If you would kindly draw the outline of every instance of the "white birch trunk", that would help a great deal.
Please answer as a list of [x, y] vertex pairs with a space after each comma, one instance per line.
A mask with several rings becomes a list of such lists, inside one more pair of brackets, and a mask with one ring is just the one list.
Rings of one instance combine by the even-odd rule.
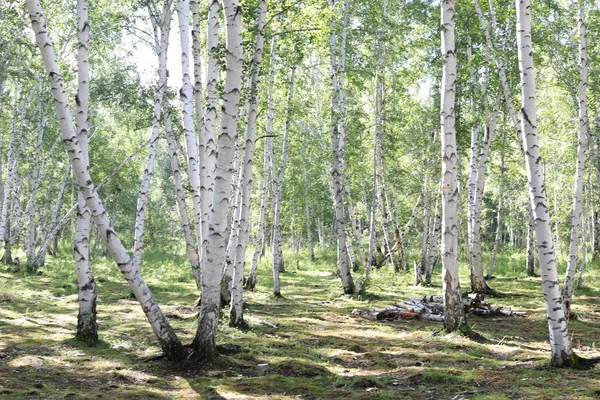
[[441, 225], [441, 215], [439, 209], [439, 195], [437, 195], [434, 210], [433, 225], [431, 231], [431, 239], [429, 245], [429, 249], [427, 262], [424, 269], [425, 274], [424, 283], [430, 286], [436, 258], [438, 254], [437, 249], [438, 244]]
[[577, 363], [577, 357], [573, 352], [569, 340], [567, 321], [562, 305], [562, 300], [558, 278], [549, 212], [547, 205], [542, 162], [537, 133], [537, 112], [536, 89], [533, 60], [533, 50], [531, 32], [531, 7], [530, 0], [516, 0], [517, 20], [517, 38], [519, 65], [522, 93], [522, 107], [521, 112], [523, 140], [531, 206], [534, 214], [538, 251], [544, 296], [546, 303], [547, 317], [551, 350], [551, 361], [553, 366], [568, 366]]
[[[304, 204], [305, 218], [307, 234], [307, 240], [309, 248], [311, 262], [316, 260], [314, 249], [314, 246], [311, 225], [311, 218], [310, 213], [309, 198], [308, 193], [310, 193], [310, 188], [308, 184], [307, 173], [307, 168], [303, 168], [303, 182], [304, 190], [306, 194], [304, 197]], [[307, 159], [306, 153], [303, 147], [302, 152], [304, 159]], [[363, 256], [363, 251], [361, 246], [360, 248], [361, 254], [361, 259]], [[350, 199], [347, 200], [351, 201]]]
[[49, 225], [42, 245], [37, 253], [34, 263], [37, 265], [44, 265], [46, 255], [50, 245], [54, 240], [63, 224], [59, 220], [59, 214], [63, 204], [63, 199], [66, 191], [67, 185], [70, 181], [71, 168], [71, 164], [68, 164], [62, 181], [59, 187], [57, 198], [52, 209]]
[[477, 293], [486, 294], [492, 294], [495, 292], [485, 283], [484, 270], [482, 256], [481, 231], [481, 209], [485, 184], [485, 170], [488, 156], [491, 144], [496, 128], [498, 113], [498, 102], [496, 102], [494, 108], [491, 119], [487, 124], [478, 159], [478, 166], [476, 176], [476, 181], [473, 206], [471, 241], [472, 273], [472, 291]]
[[149, 147], [146, 165], [141, 182], [137, 201], [135, 225], [135, 233], [133, 249], [133, 263], [137, 268], [141, 270], [145, 219], [145, 208], [149, 195], [149, 190], [153, 172], [160, 131], [161, 110], [163, 97], [167, 84], [168, 75], [167, 72], [167, 56], [171, 23], [171, 0], [164, 0], [162, 14], [160, 17], [160, 38], [156, 38], [160, 47], [155, 50], [158, 57], [159, 75], [158, 85], [156, 89], [154, 102], [151, 134], [149, 140]]
[[376, 233], [376, 190], [377, 160], [376, 152], [374, 152], [373, 163], [373, 176], [372, 199], [370, 210], [369, 238], [368, 257], [365, 267], [365, 274], [364, 279], [359, 286], [358, 290], [358, 294], [364, 295], [368, 286], [370, 276], [370, 272], [375, 261]]
[[[75, 244], [73, 248], [73, 252], [77, 274], [79, 293], [79, 305], [77, 329], [77, 336], [90, 344], [95, 343], [98, 339], [96, 316], [96, 295], [94, 278], [91, 268], [89, 243], [90, 245], [91, 215], [82, 193], [78, 192], [76, 231]], [[90, 82], [89, 65], [89, 43], [90, 27], [88, 17], [88, 0], [77, 0], [78, 24], [78, 52], [77, 56], [78, 68], [78, 86], [76, 114], [77, 137], [81, 148], [81, 155], [87, 168], [89, 169], [88, 140], [89, 110], [89, 86]]]
[[586, 20], [584, 3], [580, 0], [579, 5], [579, 45], [580, 67], [579, 98], [579, 122], [576, 171], [573, 204], [573, 209], [567, 268], [562, 292], [564, 312], [569, 318], [571, 306], [577, 266], [577, 257], [579, 249], [579, 237], [581, 229], [582, 219], [582, 201], [584, 180], [585, 158], [585, 153], [587, 148], [589, 131], [589, 123], [587, 105], [588, 67], [588, 63], [586, 39]]
[[266, 23], [267, 9], [267, 0], [261, 0], [257, 20], [257, 33], [253, 58], [251, 63], [250, 70], [249, 98], [247, 104], [247, 117], [245, 135], [245, 143], [241, 170], [240, 189], [241, 197], [239, 213], [239, 224], [238, 231], [235, 237], [237, 242], [230, 244], [235, 246], [235, 254], [231, 293], [230, 326], [242, 327], [246, 325], [243, 316], [243, 292], [245, 257], [249, 233], [250, 203], [255, 146], [258, 111], [258, 89], [264, 49], [264, 31]]
[[12, 122], [11, 133], [9, 139], [7, 161], [7, 176], [4, 185], [4, 189], [2, 203], [2, 208], [0, 212], [0, 239], [0, 250], [6, 234], [6, 231], [9, 230], [9, 211], [11, 195], [13, 191], [13, 182], [15, 179], [18, 160], [16, 141], [16, 137], [19, 133], [17, 131], [17, 124], [19, 116], [24, 114], [24, 108], [18, 104], [19, 91], [18, 82], [15, 86], [14, 97], [14, 113]]
[[381, 215], [383, 235], [384, 239], [384, 257], [389, 253], [393, 271], [397, 272], [392, 252], [392, 246], [388, 227], [389, 223], [386, 205], [386, 197], [384, 176], [385, 174], [385, 165], [382, 132], [383, 128], [384, 98], [384, 85], [382, 77], [384, 66], [380, 65], [381, 70], [378, 74], [376, 87], [375, 106], [375, 135], [374, 146], [377, 153], [376, 159], [379, 164], [378, 172], [376, 176], [377, 190], [377, 202], [379, 206]]
[[202, 282], [200, 315], [197, 329], [193, 344], [195, 356], [200, 359], [212, 357], [216, 350], [216, 336], [220, 310], [220, 284], [222, 279], [228, 235], [230, 199], [232, 191], [233, 165], [237, 135], [237, 121], [242, 82], [242, 38], [241, 5], [237, 0], [223, 0], [227, 26], [226, 53], [226, 74], [223, 98], [221, 123], [218, 141], [218, 152], [214, 183], [214, 196], [211, 202], [211, 210], [208, 222], [208, 235], [203, 238], [202, 267]]
[[534, 233], [535, 230], [534, 225], [534, 220], [533, 216], [532, 211], [528, 210], [528, 226], [526, 240], [526, 256], [527, 254], [526, 263], [526, 272], [528, 276], [535, 276], [535, 260], [534, 251], [535, 253], [534, 244], [535, 240]]
[[[339, 60], [338, 58], [337, 39], [335, 18], [332, 18], [330, 43], [332, 88], [331, 111], [331, 124], [330, 131], [333, 156], [332, 167], [332, 190], [334, 194], [335, 220], [337, 243], [337, 267], [341, 277], [345, 294], [353, 294], [355, 289], [354, 283], [348, 263], [346, 227], [343, 193], [342, 172], [344, 152], [344, 131], [343, 110], [340, 106], [340, 101], [343, 97], [343, 86], [345, 51], [345, 38], [347, 27], [348, 0], [344, 0], [342, 15], [343, 22], [342, 41], [339, 51]], [[331, 0], [332, 9], [336, 4], [337, 0]]]
[[[273, 250], [273, 257], [274, 279], [277, 274], [277, 282], [279, 282], [279, 272], [285, 272], [285, 266], [282, 248], [281, 219], [281, 210], [283, 197], [284, 179], [287, 161], [287, 155], [289, 144], [289, 137], [292, 112], [292, 105], [296, 75], [296, 66], [292, 65], [290, 81], [288, 88], [286, 121], [285, 125], [282, 151], [281, 164], [279, 170], [279, 176], [274, 175], [274, 195]], [[274, 290], [274, 294], [279, 297], [280, 294], [279, 289]]]
[[[467, 222], [468, 248], [472, 285], [472, 289], [476, 286], [473, 284], [474, 268], [474, 256], [473, 245], [475, 213], [475, 202], [477, 187], [477, 177], [479, 161], [479, 151], [480, 121], [477, 115], [476, 103], [475, 96], [477, 84], [474, 69], [471, 65], [470, 67], [470, 81], [472, 93], [471, 94], [471, 110], [474, 121], [474, 125], [471, 131], [471, 149], [469, 169], [469, 179], [467, 205]], [[470, 36], [466, 38], [468, 39], [467, 49], [467, 60], [470, 65], [472, 61], [472, 48]]]
[[[587, 232], [590, 231], [589, 226], [585, 222], [582, 226], [582, 258], [580, 264], [578, 275], [577, 284], [577, 289], [581, 289], [583, 285], [583, 274], [585, 270], [586, 265], [587, 253]], [[586, 199], [588, 199], [587, 204], [589, 210], [589, 194]]]
[[86, 204], [110, 253], [140, 304], [158, 339], [165, 356], [172, 360], [183, 359], [185, 351], [178, 338], [165, 317], [150, 290], [144, 281], [139, 270], [134, 267], [126, 250], [110, 223], [107, 213], [98, 195], [90, 176], [87, 163], [72, 124], [72, 119], [63, 83], [49, 35], [47, 31], [41, 7], [37, 0], [27, 0], [26, 4], [40, 51], [49, 80], [63, 140], [71, 164], [73, 169], [77, 185], [86, 200]]
[[274, 108], [273, 93], [275, 82], [275, 53], [277, 36], [274, 36], [271, 42], [270, 55], [270, 67], [267, 94], [267, 120], [265, 132], [265, 138], [263, 160], [263, 175], [261, 195], [261, 201], [257, 233], [254, 242], [255, 247], [250, 271], [247, 284], [248, 290], [254, 290], [257, 282], [256, 275], [259, 259], [265, 246], [265, 220], [269, 189], [269, 184], [271, 180], [270, 170], [274, 174], [270, 167], [272, 165], [273, 149], [273, 145], [272, 134], [274, 122]]
[[221, 7], [219, 0], [211, 0], [209, 6], [207, 37], [208, 56], [206, 82], [206, 110], [204, 114], [204, 134], [200, 136], [199, 180], [200, 190], [200, 196], [199, 200], [201, 211], [201, 218], [196, 220], [201, 222], [201, 238], [202, 252], [206, 251], [205, 245], [208, 234], [208, 227], [214, 193], [215, 174], [217, 159], [217, 119], [219, 66], [218, 56], [220, 23], [219, 18]]
[[429, 248], [430, 232], [430, 227], [429, 225], [431, 220], [430, 216], [429, 191], [430, 189], [427, 183], [427, 177], [425, 180], [423, 187], [423, 235], [421, 241], [421, 260], [420, 264], [414, 264], [414, 282], [416, 286], [423, 282], [423, 276], [427, 261], [427, 256]]
[[[190, 6], [192, 14], [192, 40], [193, 68], [194, 79], [193, 88], [196, 128], [197, 138], [203, 137], [204, 132], [204, 96], [202, 82], [202, 60], [201, 37], [201, 33], [200, 20], [201, 16], [199, 8], [200, 0], [190, 0]], [[203, 149], [200, 148], [201, 144], [200, 138], [198, 141], [198, 153], [201, 154]]]
[[35, 263], [36, 255], [36, 245], [38, 237], [37, 227], [41, 222], [41, 216], [36, 223], [36, 217], [39, 213], [39, 206], [37, 200], [38, 190], [40, 185], [41, 177], [40, 166], [41, 162], [40, 157], [43, 143], [43, 139], [45, 128], [45, 120], [42, 107], [42, 96], [40, 94], [40, 103], [38, 110], [40, 117], [34, 154], [33, 167], [31, 175], [31, 191], [27, 214], [29, 219], [28, 224], [27, 257], [27, 261], [28, 269], [35, 273], [40, 265]]
[[176, 192], [176, 199], [180, 216], [182, 229], [186, 245], [186, 253], [190, 261], [193, 277], [199, 290], [201, 286], [201, 272], [199, 255], [197, 242], [192, 230], [191, 223], [189, 219], [185, 193], [182, 180], [175, 136], [173, 130], [171, 116], [169, 111], [165, 110], [163, 118], [165, 126], [169, 153], [171, 161], [171, 167], [174, 179], [174, 183]]
[[444, 325], [447, 332], [451, 332], [461, 328], [467, 323], [461, 300], [461, 291], [458, 272], [458, 215], [457, 211], [458, 201], [458, 156], [456, 146], [455, 121], [455, 99], [457, 74], [456, 67], [455, 22], [454, 0], [443, 0], [441, 4], [441, 49], [443, 60], [443, 71], [441, 91], [441, 125], [442, 165], [442, 243], [441, 247], [442, 257], [442, 285], [444, 300]]
[[[366, 267], [367, 263], [367, 257], [365, 253], [362, 237], [354, 212], [352, 197], [347, 184], [344, 188], [346, 193], [346, 197], [348, 213], [348, 216], [353, 234], [356, 241], [358, 245], [359, 255], [361, 264]], [[308, 219], [308, 213], [307, 216]]]
[[202, 242], [205, 237], [202, 227], [203, 227], [204, 217], [201, 200], [202, 187], [201, 176], [201, 160], [198, 153], [198, 143], [196, 139], [194, 126], [193, 115], [194, 111], [192, 102], [193, 92], [190, 76], [189, 55], [190, 46], [189, 43], [189, 20], [190, 4], [188, 0], [178, 0], [177, 7], [180, 34], [181, 52], [182, 86], [180, 90], [180, 98], [182, 105], [183, 129], [185, 138], [187, 157], [187, 170], [192, 200], [192, 204], [196, 249], [199, 259], [202, 259]]
[[495, 263], [503, 233], [502, 228], [503, 221], [502, 217], [504, 196], [504, 184], [505, 162], [505, 142], [506, 134], [503, 134], [502, 148], [501, 152], [500, 181], [499, 183], [498, 200], [496, 222], [496, 228], [494, 244], [487, 270], [486, 279], [492, 279], [495, 265]]
[[280, 296], [280, 286], [279, 273], [285, 271], [285, 267], [282, 248], [281, 219], [281, 211], [283, 195], [285, 170], [287, 162], [287, 155], [289, 144], [289, 138], [292, 110], [292, 105], [296, 74], [296, 66], [293, 65], [288, 89], [287, 104], [287, 113], [283, 141], [281, 163], [278, 178], [274, 173], [274, 194], [273, 237], [273, 267], [274, 287], [273, 292], [275, 296]]

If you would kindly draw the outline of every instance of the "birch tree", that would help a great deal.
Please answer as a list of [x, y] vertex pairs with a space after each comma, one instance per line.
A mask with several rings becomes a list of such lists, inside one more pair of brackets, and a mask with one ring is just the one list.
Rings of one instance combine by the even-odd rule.
[[[331, 105], [331, 122], [330, 129], [333, 158], [332, 165], [332, 178], [334, 198], [337, 242], [337, 268], [341, 277], [345, 294], [353, 294], [355, 289], [353, 280], [348, 262], [346, 227], [343, 193], [342, 171], [344, 152], [344, 123], [340, 106], [340, 100], [343, 96], [345, 61], [345, 49], [347, 29], [348, 11], [349, 0], [344, 0], [342, 11], [343, 26], [340, 45], [338, 50], [335, 18], [332, 19], [331, 26], [330, 46], [332, 90]], [[334, 9], [338, 0], [331, 0], [331, 5]]]
[[232, 286], [232, 294], [230, 314], [230, 326], [245, 326], [243, 315], [243, 289], [245, 258], [246, 250], [249, 234], [250, 202], [254, 156], [254, 150], [258, 110], [258, 88], [264, 49], [264, 35], [267, 13], [267, 0], [261, 0], [257, 18], [257, 35], [255, 40], [254, 53], [250, 67], [249, 97], [247, 103], [245, 137], [245, 142], [239, 182], [241, 198], [241, 206], [238, 210], [238, 218], [239, 222], [238, 229], [235, 239], [235, 253]]
[[158, 57], [159, 73], [159, 78], [156, 90], [154, 102], [151, 134], [149, 140], [149, 145], [146, 166], [142, 178], [140, 186], [136, 209], [135, 232], [133, 251], [133, 263], [141, 270], [145, 220], [145, 209], [149, 194], [149, 190], [154, 168], [159, 137], [160, 129], [161, 111], [163, 98], [167, 84], [167, 55], [171, 22], [172, 4], [171, 0], [165, 0], [163, 4], [162, 14], [152, 16], [152, 11], [150, 11], [154, 26], [154, 32], [160, 27], [160, 36], [156, 35], [155, 40], [155, 52]]
[[444, 325], [447, 333], [460, 329], [466, 325], [466, 319], [462, 305], [461, 294], [458, 272], [458, 217], [457, 208], [458, 204], [457, 157], [455, 125], [456, 64], [455, 23], [455, 0], [441, 0], [441, 49], [443, 60], [441, 95], [441, 114], [442, 176], [442, 242], [441, 246], [442, 258], [442, 286], [444, 301]]
[[579, 18], [578, 22], [579, 32], [579, 59], [580, 57], [579, 70], [580, 74], [579, 81], [579, 121], [577, 155], [577, 161], [573, 202], [573, 210], [572, 214], [568, 261], [562, 293], [564, 311], [567, 317], [571, 317], [571, 307], [577, 264], [577, 257], [579, 249], [579, 238], [581, 230], [582, 218], [582, 201], [584, 181], [585, 157], [588, 142], [589, 128], [589, 123], [587, 105], [588, 71], [588, 63], [586, 37], [586, 19], [584, 2], [579, 0]]
[[55, 54], [40, 4], [37, 0], [26, 0], [26, 5], [50, 85], [64, 146], [72, 166], [78, 188], [82, 193], [92, 217], [109, 252], [129, 285], [130, 289], [139, 302], [159, 342], [164, 354], [168, 359], [175, 360], [182, 359], [186, 353], [176, 334], [162, 312], [152, 293], [143, 279], [139, 270], [134, 267], [127, 252], [115, 230], [111, 227], [107, 212], [97, 192], [90, 176], [88, 166], [72, 124], [72, 116], [65, 91], [63, 80], [58, 67]]
[[551, 347], [551, 362], [554, 367], [571, 367], [581, 363], [581, 359], [574, 353], [570, 343], [567, 321], [564, 312], [556, 265], [554, 245], [544, 183], [543, 166], [537, 133], [537, 111], [536, 88], [533, 59], [533, 49], [531, 31], [531, 7], [530, 0], [516, 0], [517, 24], [517, 40], [522, 99], [521, 118], [522, 136], [529, 190], [530, 203], [534, 216], [538, 251], [549, 333], [549, 339]]
[[[274, 280], [279, 281], [279, 272], [285, 272], [285, 264], [283, 256], [282, 243], [281, 211], [283, 198], [284, 181], [289, 145], [289, 138], [292, 114], [292, 104], [294, 93], [294, 88], [296, 77], [296, 65], [292, 64], [287, 96], [287, 107], [282, 148], [281, 162], [278, 173], [273, 175], [274, 202], [273, 227], [273, 258]], [[274, 295], [280, 296], [279, 288], [274, 288]]]
[[202, 282], [200, 316], [198, 322], [198, 327], [192, 345], [195, 357], [200, 359], [212, 357], [216, 350], [216, 337], [218, 321], [220, 313], [220, 285], [223, 273], [228, 233], [229, 214], [229, 204], [232, 191], [231, 187], [233, 175], [232, 170], [237, 134], [237, 120], [241, 90], [242, 66], [242, 41], [241, 4], [236, 0], [223, 0], [225, 15], [227, 25], [226, 54], [226, 73], [223, 97], [221, 121], [218, 142], [218, 157], [216, 153], [216, 166], [210, 214], [207, 223], [207, 235], [203, 237], [202, 268]]
[[[73, 252], [77, 274], [79, 293], [79, 304], [77, 330], [77, 336], [91, 344], [95, 343], [98, 338], [96, 315], [96, 295], [94, 278], [91, 268], [89, 243], [91, 230], [91, 215], [84, 198], [82, 192], [78, 192], [76, 238]], [[77, 138], [81, 147], [81, 156], [87, 168], [89, 168], [88, 141], [89, 87], [90, 76], [89, 71], [89, 43], [90, 25], [88, 19], [88, 11], [89, 5], [87, 0], [77, 0], [78, 26], [78, 52], [77, 56], [78, 70], [78, 91], [76, 99], [77, 104], [76, 111]]]

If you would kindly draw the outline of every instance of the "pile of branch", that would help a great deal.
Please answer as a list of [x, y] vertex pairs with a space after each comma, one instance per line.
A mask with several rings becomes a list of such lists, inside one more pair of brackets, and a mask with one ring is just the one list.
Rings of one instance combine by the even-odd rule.
[[[443, 322], [444, 314], [443, 297], [438, 295], [427, 295], [421, 299], [411, 298], [407, 301], [397, 303], [390, 307], [366, 310], [354, 309], [351, 314], [370, 320], [398, 320], [425, 319]], [[526, 312], [519, 312], [513, 311], [508, 307], [489, 305], [484, 299], [482, 295], [475, 293], [467, 293], [463, 295], [462, 301], [465, 312], [485, 316], [525, 316]]]

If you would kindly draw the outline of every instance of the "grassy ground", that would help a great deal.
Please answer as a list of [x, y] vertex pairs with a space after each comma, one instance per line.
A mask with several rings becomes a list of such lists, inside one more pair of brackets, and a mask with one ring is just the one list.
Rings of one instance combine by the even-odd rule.
[[[98, 312], [102, 343], [93, 349], [72, 341], [76, 320], [76, 281], [69, 255], [51, 259], [40, 275], [12, 274], [7, 267], [0, 268], [0, 398], [15, 399], [417, 399], [600, 399], [599, 367], [589, 371], [557, 370], [549, 367], [549, 350], [540, 279], [524, 277], [521, 256], [500, 256], [498, 277], [489, 284], [509, 297], [489, 300], [494, 304], [505, 305], [528, 313], [526, 318], [468, 318], [472, 327], [487, 339], [483, 344], [452, 334], [445, 334], [440, 323], [425, 321], [377, 322], [351, 316], [352, 309], [389, 306], [397, 301], [426, 294], [441, 294], [440, 285], [427, 288], [411, 286], [409, 275], [395, 275], [387, 270], [375, 271], [369, 295], [363, 298], [342, 297], [340, 281], [331, 274], [336, 262], [330, 253], [322, 253], [315, 264], [302, 260], [297, 271], [290, 255], [287, 273], [282, 274], [282, 299], [273, 298], [269, 290], [271, 281], [268, 263], [261, 264], [258, 290], [247, 294], [246, 314], [251, 327], [245, 331], [229, 328], [224, 317], [219, 333], [219, 343], [239, 345], [238, 353], [221, 356], [212, 364], [189, 370], [153, 357], [159, 353], [151, 330], [116, 269], [108, 260], [101, 259], [95, 265], [99, 295]], [[150, 285], [183, 341], [190, 342], [195, 330], [194, 303], [198, 295], [183, 257], [149, 250], [144, 273]], [[592, 269], [586, 276], [586, 287], [575, 294], [574, 309], [582, 318], [569, 324], [573, 344], [582, 356], [599, 356], [595, 346], [600, 344], [600, 311], [597, 306], [600, 293], [599, 269]], [[276, 323], [278, 329], [263, 325], [261, 319]]]

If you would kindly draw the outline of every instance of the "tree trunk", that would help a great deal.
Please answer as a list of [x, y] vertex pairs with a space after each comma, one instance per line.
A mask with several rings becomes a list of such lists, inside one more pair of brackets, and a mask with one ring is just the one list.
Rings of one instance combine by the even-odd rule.
[[444, 300], [444, 324], [446, 332], [450, 332], [460, 329], [466, 325], [466, 319], [462, 305], [458, 269], [458, 215], [457, 211], [458, 201], [458, 156], [456, 146], [455, 121], [455, 99], [457, 74], [456, 67], [455, 23], [454, 14], [455, 0], [443, 0], [441, 6], [441, 29], [442, 43], [441, 52], [443, 56], [443, 72], [441, 92], [441, 118], [442, 176], [442, 285]]
[[273, 155], [272, 134], [274, 119], [274, 108], [273, 93], [275, 81], [275, 65], [274, 61], [277, 36], [274, 36], [271, 43], [270, 56], [270, 63], [269, 79], [267, 93], [267, 118], [264, 147], [263, 164], [263, 175], [261, 201], [257, 231], [254, 243], [255, 248], [252, 260], [252, 264], [247, 283], [247, 288], [253, 291], [256, 285], [256, 281], [258, 262], [265, 246], [265, 220], [268, 197], [270, 177], [270, 172], [274, 173], [270, 168], [272, 161], [271, 159]]
[[372, 199], [370, 210], [369, 238], [368, 257], [365, 267], [365, 275], [363, 280], [358, 289], [358, 294], [364, 295], [366, 292], [372, 267], [375, 262], [376, 232], [376, 179], [377, 171], [376, 152], [374, 152], [373, 165], [373, 176]]
[[201, 287], [201, 270], [197, 244], [190, 225], [185, 194], [180, 169], [180, 165], [175, 140], [175, 135], [173, 130], [170, 111], [166, 109], [163, 117], [166, 131], [168, 147], [171, 161], [171, 167], [173, 175], [176, 194], [176, 199], [178, 206], [181, 222], [182, 229], [186, 245], [186, 253], [190, 261], [193, 277], [199, 290]]
[[[141, 270], [143, 245], [145, 222], [145, 207], [148, 200], [151, 180], [153, 176], [153, 171], [158, 143], [160, 130], [161, 110], [163, 97], [167, 84], [168, 77], [167, 68], [167, 56], [171, 23], [171, 0], [165, 0], [163, 4], [163, 10], [160, 19], [160, 38], [156, 37], [155, 40], [160, 47], [155, 48], [155, 52], [158, 57], [158, 68], [159, 78], [156, 90], [154, 102], [151, 134], [149, 140], [149, 146], [146, 166], [141, 180], [136, 209], [135, 229], [135, 233], [133, 249], [133, 264]], [[152, 17], [153, 23], [156, 23]]]
[[[201, 218], [196, 218], [196, 224], [201, 223], [201, 234], [199, 235], [202, 253], [206, 250], [208, 231], [208, 223], [212, 209], [212, 203], [215, 193], [214, 188], [217, 157], [217, 134], [218, 82], [220, 69], [218, 51], [219, 53], [219, 36], [220, 26], [219, 17], [221, 6], [219, 0], [210, 0], [209, 5], [207, 39], [208, 56], [206, 82], [206, 110], [204, 114], [204, 135], [200, 135], [200, 159], [194, 159], [194, 163], [198, 162], [200, 167], [198, 187], [201, 195], [197, 198], [201, 212]], [[190, 138], [188, 148], [188, 156], [192, 162], [192, 155], [189, 148], [192, 144]], [[233, 153], [235, 145], [235, 141], [231, 150]]]
[[[274, 193], [273, 252], [273, 257], [274, 279], [279, 280], [279, 272], [285, 272], [285, 266], [282, 248], [281, 219], [281, 210], [283, 198], [284, 180], [289, 142], [289, 137], [292, 112], [292, 105], [296, 75], [296, 67], [295, 63], [292, 67], [288, 89], [287, 102], [287, 109], [282, 150], [281, 163], [278, 176], [274, 174]], [[274, 292], [275, 296], [280, 296], [279, 289], [274, 288]]]
[[[344, 152], [344, 129], [343, 110], [340, 106], [343, 95], [343, 86], [345, 51], [345, 41], [347, 29], [348, 9], [348, 0], [344, 0], [342, 13], [343, 25], [340, 49], [338, 51], [335, 17], [331, 21], [331, 29], [330, 46], [332, 87], [331, 110], [331, 124], [330, 128], [333, 157], [332, 166], [332, 178], [334, 198], [335, 222], [337, 241], [337, 268], [341, 277], [345, 294], [353, 294], [355, 289], [354, 283], [348, 263], [348, 257], [346, 245], [346, 226], [343, 193], [342, 171]], [[332, 9], [336, 4], [337, 0], [331, 0]]]
[[588, 64], [586, 38], [586, 26], [584, 1], [580, 1], [579, 6], [579, 45], [580, 67], [579, 96], [579, 122], [576, 172], [573, 205], [573, 209], [569, 247], [569, 253], [566, 273], [562, 293], [565, 315], [569, 318], [577, 266], [577, 257], [579, 249], [579, 237], [581, 229], [582, 220], [581, 216], [585, 166], [585, 153], [587, 148], [589, 131], [589, 124], [587, 106]]
[[502, 216], [503, 204], [504, 184], [505, 162], [505, 152], [506, 134], [503, 132], [502, 141], [501, 158], [499, 190], [498, 195], [498, 201], [496, 222], [497, 224], [496, 228], [494, 244], [486, 277], [487, 279], [491, 279], [493, 276], [494, 267], [502, 236], [502, 222], [503, 224]]
[[425, 266], [424, 271], [425, 276], [424, 281], [425, 285], [430, 285], [435, 264], [437, 255], [437, 245], [439, 241], [440, 226], [440, 222], [441, 216], [439, 210], [439, 200], [438, 202], [439, 195], [436, 195], [436, 203], [434, 209], [433, 225], [431, 231], [428, 255]]
[[517, 18], [517, 36], [519, 67], [521, 79], [522, 97], [522, 121], [523, 143], [529, 187], [530, 200], [535, 220], [535, 226], [541, 270], [543, 290], [546, 303], [547, 317], [551, 350], [551, 361], [553, 366], [560, 367], [573, 366], [578, 363], [578, 358], [574, 353], [570, 345], [567, 322], [562, 305], [555, 258], [553, 238], [547, 205], [542, 162], [537, 134], [537, 113], [536, 90], [533, 60], [533, 50], [531, 32], [531, 7], [530, 0], [516, 0]]
[[[96, 343], [98, 339], [96, 316], [96, 297], [95, 282], [91, 267], [89, 250], [91, 226], [91, 215], [82, 193], [78, 191], [76, 231], [76, 238], [73, 252], [77, 274], [79, 293], [79, 305], [77, 329], [77, 337], [92, 345]], [[77, 56], [78, 66], [78, 86], [76, 115], [77, 137], [81, 150], [81, 155], [85, 164], [89, 168], [88, 142], [89, 108], [89, 85], [90, 81], [89, 66], [89, 43], [90, 27], [88, 17], [88, 0], [77, 0], [78, 20], [78, 52]]]
[[254, 149], [256, 132], [258, 108], [258, 88], [262, 64], [264, 45], [264, 34], [267, 12], [267, 0], [261, 0], [256, 24], [258, 29], [255, 41], [255, 48], [250, 70], [249, 98], [247, 105], [247, 116], [244, 151], [240, 179], [241, 206], [238, 211], [239, 215], [238, 219], [239, 223], [238, 231], [235, 236], [237, 240], [235, 244], [235, 254], [231, 294], [230, 325], [236, 327], [242, 327], [246, 325], [243, 316], [243, 292], [245, 257], [246, 250], [249, 234], [249, 226], [253, 164], [254, 160]]
[[[180, 97], [182, 105], [182, 114], [183, 130], [185, 139], [187, 156], [187, 169], [191, 192], [195, 240], [195, 254], [191, 254], [193, 259], [197, 256], [202, 261], [203, 240], [206, 238], [204, 230], [205, 207], [208, 200], [202, 197], [206, 187], [201, 184], [204, 171], [204, 166], [198, 152], [198, 143], [196, 139], [193, 118], [194, 109], [192, 102], [193, 91], [189, 71], [189, 21], [190, 3], [186, 0], [178, 0], [177, 7], [180, 34], [181, 50], [182, 86], [180, 90]], [[202, 136], [200, 135], [200, 148], [204, 150]], [[200, 262], [201, 271], [194, 274], [195, 276], [202, 275], [202, 262]], [[216, 1], [211, 4], [211, 13], [215, 2], [218, 11], [219, 6]], [[209, 32], [211, 28], [211, 18], [209, 13]], [[200, 59], [194, 58], [195, 65]], [[197, 129], [202, 125], [198, 122]], [[198, 112], [196, 107], [197, 117]]]
[[528, 218], [529, 224], [528, 222], [527, 237], [527, 253], [526, 270], [528, 276], [535, 276], [535, 268], [534, 245], [534, 220], [533, 215], [531, 210], [527, 210]]
[[498, 104], [496, 101], [490, 122], [486, 122], [486, 130], [478, 159], [478, 164], [476, 177], [475, 194], [473, 207], [471, 241], [471, 255], [472, 267], [471, 288], [473, 292], [483, 294], [492, 294], [495, 292], [485, 283], [484, 271], [482, 257], [481, 230], [481, 209], [485, 183], [485, 169], [490, 148], [496, 127], [498, 112]]
[[54, 52], [40, 5], [36, 0], [27, 0], [26, 4], [36, 38], [48, 76], [52, 94], [54, 98], [53, 102], [60, 126], [61, 135], [79, 188], [86, 200], [86, 204], [113, 258], [123, 275], [133, 293], [140, 303], [158, 339], [165, 356], [171, 360], [180, 360], [184, 358], [185, 351], [181, 343], [162, 312], [150, 290], [144, 281], [139, 270], [135, 269], [125, 248], [110, 224], [107, 213], [92, 182], [86, 160], [82, 153], [81, 147], [72, 125], [72, 118], [62, 80]]
[[40, 86], [40, 104], [37, 111], [40, 115], [40, 120], [38, 124], [38, 131], [34, 155], [33, 167], [31, 175], [31, 191], [27, 214], [29, 219], [28, 224], [27, 257], [27, 263], [28, 269], [32, 272], [36, 272], [40, 265], [35, 263], [36, 257], [36, 245], [38, 238], [38, 233], [37, 228], [41, 221], [41, 216], [36, 222], [36, 217], [39, 213], [39, 206], [37, 201], [38, 191], [41, 180], [41, 163], [40, 156], [42, 148], [45, 128], [45, 119], [41, 105], [43, 100], [42, 91]]
[[[303, 170], [303, 182], [304, 190], [306, 194], [304, 197], [304, 207], [306, 224], [307, 236], [307, 241], [309, 248], [311, 262], [316, 260], [314, 249], [314, 246], [311, 225], [311, 218], [310, 213], [309, 198], [308, 193], [310, 193], [310, 189], [308, 183], [306, 167]], [[303, 147], [303, 156], [306, 160], [306, 153]], [[362, 248], [358, 248], [361, 252], [362, 257]]]
[[[587, 232], [589, 231], [588, 226], [584, 223], [582, 226], [582, 257], [580, 265], [578, 274], [577, 285], [576, 284], [577, 289], [581, 289], [583, 286], [583, 274], [585, 270], [586, 265], [587, 251]], [[587, 197], [589, 201], [589, 198], [589, 194]]]
[[227, 25], [226, 54], [226, 75], [224, 89], [220, 132], [218, 140], [218, 154], [216, 166], [210, 215], [208, 221], [208, 236], [204, 238], [204, 246], [202, 256], [202, 265], [203, 269], [200, 314], [197, 331], [194, 338], [193, 347], [196, 357], [200, 359], [211, 358], [216, 350], [216, 336], [220, 310], [220, 283], [222, 278], [229, 222], [229, 200], [231, 195], [233, 173], [232, 169], [237, 137], [237, 119], [239, 108], [242, 72], [242, 41], [241, 6], [237, 0], [223, 0], [224, 8]]

